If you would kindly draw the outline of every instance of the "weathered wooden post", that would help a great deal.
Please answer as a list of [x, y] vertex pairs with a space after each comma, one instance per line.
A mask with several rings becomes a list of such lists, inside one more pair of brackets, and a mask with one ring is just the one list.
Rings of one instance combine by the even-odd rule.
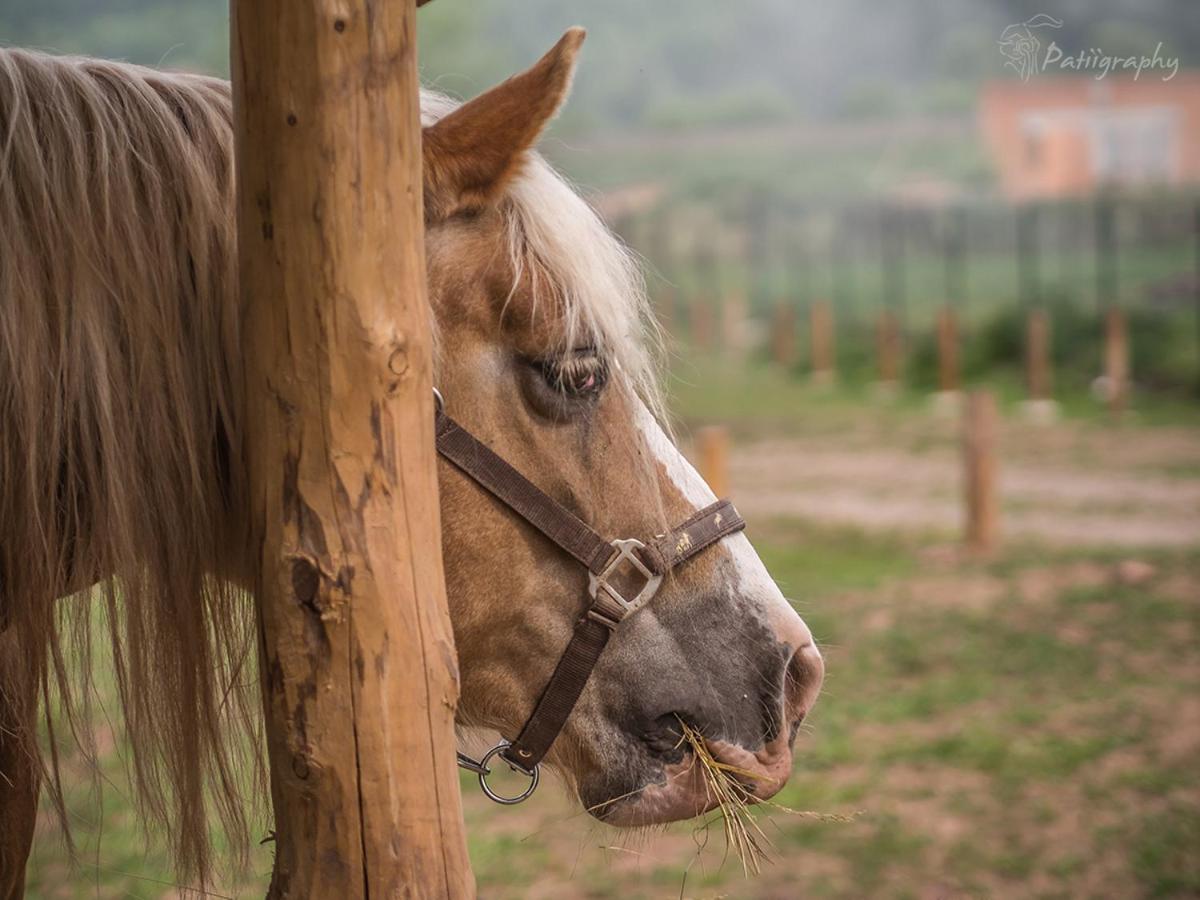
[[835, 378], [836, 339], [833, 309], [828, 300], [816, 299], [810, 306], [810, 327], [812, 372], [813, 380], [818, 383], [831, 383]]
[[994, 395], [988, 391], [973, 391], [968, 395], [965, 410], [963, 435], [965, 506], [965, 540], [969, 549], [978, 552], [987, 552], [995, 548], [998, 535], [998, 504], [996, 490], [996, 465], [995, 448], [997, 425], [997, 415]]
[[276, 829], [272, 898], [471, 897], [475, 891], [465, 847], [452, 726], [458, 691], [455, 655], [443, 581], [434, 443], [429, 309], [425, 294], [419, 105], [414, 0], [234, 0], [232, 15], [240, 272], [244, 308], [243, 345], [248, 411], [246, 441], [259, 567], [255, 586], [261, 621], [261, 670]]
[[1107, 403], [1111, 414], [1118, 416], [1123, 412], [1128, 402], [1129, 382], [1129, 356], [1126, 318], [1122, 309], [1114, 305], [1105, 311], [1105, 331], [1104, 364]]
[[729, 492], [728, 463], [729, 447], [729, 438], [727, 429], [721, 426], [707, 426], [698, 430], [696, 439], [698, 458], [698, 469], [712, 491], [719, 497], [726, 497]]

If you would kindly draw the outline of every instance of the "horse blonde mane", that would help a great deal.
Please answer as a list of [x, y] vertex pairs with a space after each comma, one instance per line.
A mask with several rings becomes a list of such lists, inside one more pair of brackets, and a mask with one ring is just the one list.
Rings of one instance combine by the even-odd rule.
[[[111, 655], [138, 808], [145, 821], [165, 825], [182, 872], [205, 872], [209, 865], [209, 814], [215, 810], [235, 848], [249, 844], [243, 796], [245, 756], [232, 737], [253, 728], [257, 703], [248, 653], [255, 644], [252, 609], [216, 566], [241, 539], [229, 507], [239, 502], [238, 318], [234, 259], [232, 129], [228, 86], [218, 80], [92, 60], [0, 49], [0, 486], [0, 604], [25, 658], [0, 687], [12, 698], [40, 694], [47, 727], [49, 792], [66, 820], [58, 760], [63, 736], [55, 733], [52, 709], [61, 708], [73, 737], [92, 758], [92, 633], [102, 626]], [[32, 759], [39, 759], [32, 721], [22, 736]], [[53, 602], [100, 580], [83, 598]]]
[[[0, 536], [0, 613], [22, 658], [0, 655], [0, 688], [11, 708], [31, 711], [19, 734], [32, 768], [43, 773], [65, 826], [67, 815], [57, 760], [70, 737], [95, 761], [91, 732], [93, 627], [101, 627], [111, 655], [138, 811], [168, 835], [180, 873], [206, 877], [212, 861], [209, 817], [217, 817], [240, 864], [246, 859], [254, 797], [266, 796], [262, 754], [245, 746], [262, 747], [253, 651], [256, 637], [254, 610], [236, 580], [246, 581], [240, 350], [234, 230], [232, 126], [229, 84], [220, 80], [103, 61], [0, 48]], [[592, 340], [651, 409], [658, 409], [651, 323], [637, 265], [592, 211], [540, 157], [533, 154], [503, 200], [513, 264], [543, 274], [564, 304], [571, 336]], [[427, 92], [421, 99], [428, 118], [446, 113], [454, 102]], [[30, 697], [41, 703], [47, 734], [40, 747]], [[71, 735], [54, 732], [64, 720]]]

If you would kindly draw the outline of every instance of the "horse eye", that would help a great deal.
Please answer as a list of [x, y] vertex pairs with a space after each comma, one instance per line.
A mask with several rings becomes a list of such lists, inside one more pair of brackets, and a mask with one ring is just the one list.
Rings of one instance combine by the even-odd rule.
[[543, 360], [536, 363], [547, 386], [565, 396], [577, 398], [586, 398], [598, 394], [607, 382], [607, 369], [603, 362], [592, 350], [577, 351], [565, 357]]

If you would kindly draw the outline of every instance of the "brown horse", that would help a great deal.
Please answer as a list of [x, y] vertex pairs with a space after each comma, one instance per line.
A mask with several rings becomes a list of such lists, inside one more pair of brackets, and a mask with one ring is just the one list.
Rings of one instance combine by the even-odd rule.
[[[234, 252], [230, 94], [223, 81], [99, 61], [0, 49], [0, 617], [0, 896], [19, 896], [40, 783], [62, 804], [56, 762], [62, 734], [36, 739], [38, 709], [66, 708], [71, 738], [86, 741], [91, 619], [111, 649], [140, 812], [169, 835], [181, 871], [205, 875], [211, 863], [207, 821], [217, 815], [236, 847], [247, 840], [244, 734], [255, 730], [254, 623], [244, 497], [243, 408]], [[436, 380], [454, 416], [550, 495], [604, 535], [654, 535], [714, 499], [661, 428], [651, 327], [636, 266], [590, 209], [531, 148], [568, 91], [583, 32], [573, 29], [534, 67], [461, 106], [432, 93], [423, 97], [428, 292], [436, 320]], [[713, 803], [679, 739], [677, 716], [701, 731], [717, 757], [747, 770], [747, 790], [760, 799], [775, 793], [788, 777], [796, 729], [815, 701], [824, 669], [808, 629], [781, 595], [744, 536], [735, 534], [673, 573], [655, 599], [617, 631], [549, 757], [591, 812], [612, 824], [645, 824], [691, 817]], [[462, 681], [459, 722], [512, 736], [525, 720], [571, 634], [587, 573], [445, 462], [440, 471], [444, 558]]]

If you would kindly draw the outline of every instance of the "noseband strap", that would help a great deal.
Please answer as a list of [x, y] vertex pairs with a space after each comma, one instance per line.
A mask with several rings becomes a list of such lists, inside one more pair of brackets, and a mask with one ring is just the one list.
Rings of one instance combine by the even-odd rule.
[[[653, 598], [664, 576], [724, 537], [744, 529], [745, 522], [729, 500], [721, 500], [706, 507], [666, 533], [645, 542], [633, 539], [607, 540], [568, 509], [549, 496], [444, 412], [439, 394], [437, 399], [436, 442], [438, 453], [587, 569], [589, 605], [577, 621], [571, 638], [533, 712], [516, 739], [495, 749], [511, 766], [532, 777], [570, 715], [614, 629]], [[460, 755], [460, 765], [478, 772], [487, 795], [499, 800], [486, 785], [486, 766], [472, 764]]]

